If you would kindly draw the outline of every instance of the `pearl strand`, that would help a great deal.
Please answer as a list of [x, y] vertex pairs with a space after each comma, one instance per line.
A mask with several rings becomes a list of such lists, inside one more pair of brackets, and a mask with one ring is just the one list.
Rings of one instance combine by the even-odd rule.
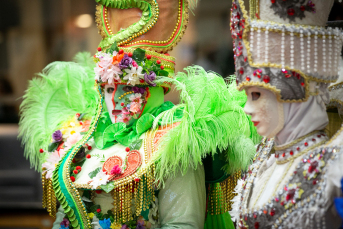
[[269, 40], [268, 42], [269, 36], [268, 37], [269, 33], [269, 28], [267, 27], [265, 31], [265, 43], [264, 41], [265, 45], [265, 63], [268, 63], [269, 47]]
[[323, 68], [322, 66], [323, 71], [323, 75], [325, 76], [327, 75], [326, 68], [326, 36], [324, 31], [322, 31], [322, 51], [323, 57], [322, 55], [323, 60], [322, 58], [323, 62]]
[[308, 31], [308, 35], [307, 39], [308, 37], [307, 44], [307, 71], [308, 73], [311, 72], [311, 68], [310, 64], [311, 56], [310, 57], [311, 51], [311, 33], [312, 32]]
[[301, 69], [304, 73], [305, 71], [305, 61], [304, 46], [304, 40], [303, 29], [300, 29], [300, 49], [301, 55], [300, 53], [301, 57]]
[[317, 44], [318, 42], [318, 33], [319, 32], [315, 31], [314, 42], [314, 66], [313, 70], [315, 74], [317, 72], [318, 56], [317, 54], [318, 50]]
[[251, 28], [250, 33], [250, 52], [253, 53], [253, 49], [254, 35], [254, 30], [255, 29]]
[[332, 28], [329, 28], [329, 33], [328, 31], [329, 36], [328, 43], [329, 47], [328, 48], [328, 74], [331, 79], [332, 73], [332, 54], [333, 56], [332, 49]]
[[293, 69], [294, 69], [294, 36], [293, 32], [294, 31], [290, 32], [290, 68]]
[[338, 63], [338, 55], [337, 51], [338, 47], [338, 43], [337, 30], [336, 31], [337, 27], [334, 32], [334, 62], [333, 71], [333, 75], [337, 75]]
[[281, 68], [284, 69], [285, 67], [285, 30], [286, 29], [282, 28], [281, 46]]
[[257, 30], [257, 61], [261, 60], [260, 59], [261, 53], [261, 30], [259, 27]]

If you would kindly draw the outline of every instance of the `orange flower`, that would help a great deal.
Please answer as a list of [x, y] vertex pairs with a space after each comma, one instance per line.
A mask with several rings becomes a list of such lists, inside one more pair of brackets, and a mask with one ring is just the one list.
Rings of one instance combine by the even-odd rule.
[[124, 52], [123, 54], [119, 54], [119, 53], [115, 56], [113, 56], [113, 60], [112, 64], [116, 64], [120, 62], [124, 56]]

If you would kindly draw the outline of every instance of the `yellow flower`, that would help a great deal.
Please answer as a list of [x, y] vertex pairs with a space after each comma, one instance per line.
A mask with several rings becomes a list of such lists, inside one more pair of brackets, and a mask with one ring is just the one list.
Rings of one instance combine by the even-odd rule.
[[94, 216], [94, 213], [89, 213], [88, 216], [91, 220]]
[[74, 134], [77, 133], [81, 132], [82, 128], [82, 126], [79, 121], [78, 121], [76, 117], [73, 117], [72, 119], [64, 123], [61, 129], [62, 135], [63, 133], [63, 138], [65, 139]]
[[112, 229], [121, 229], [122, 225], [120, 224], [116, 224], [118, 223], [113, 222], [110, 227]]

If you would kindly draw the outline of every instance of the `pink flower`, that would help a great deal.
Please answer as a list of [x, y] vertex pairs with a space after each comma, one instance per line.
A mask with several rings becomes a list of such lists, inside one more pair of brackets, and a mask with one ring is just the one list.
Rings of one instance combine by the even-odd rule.
[[82, 123], [82, 127], [81, 132], [85, 132], [88, 131], [89, 127], [90, 127], [91, 121], [89, 120], [87, 120]]
[[121, 122], [126, 123], [130, 121], [131, 117], [132, 116], [127, 116], [123, 114], [122, 116], [118, 118], [117, 122]]
[[130, 101], [138, 103], [142, 103], [143, 102], [141, 98], [142, 94], [138, 93], [136, 93], [134, 94], [129, 97]]
[[110, 173], [112, 175], [118, 175], [122, 174], [122, 170], [119, 165], [115, 165], [112, 169]]
[[77, 132], [77, 133], [72, 134], [67, 140], [65, 143], [66, 148], [68, 149], [70, 148], [80, 140], [82, 139], [82, 138], [81, 134]]
[[47, 159], [45, 163], [42, 164], [42, 168], [43, 168], [47, 171], [46, 174], [46, 178], [49, 179], [51, 178], [56, 167], [59, 162], [63, 156], [64, 156], [65, 152], [64, 150], [59, 150], [61, 151], [56, 151], [50, 154], [48, 159]]
[[132, 66], [137, 68], [138, 66], [136, 62], [134, 61], [132, 61]]
[[125, 115], [131, 114], [130, 113], [125, 106], [122, 110], [122, 114]]
[[114, 80], [118, 82], [120, 82], [120, 74], [122, 74], [122, 72], [118, 64], [113, 64], [113, 58], [110, 54], [104, 53], [102, 53], [98, 58], [100, 60], [94, 70], [96, 76], [95, 79], [97, 80], [101, 79], [102, 82], [108, 82], [109, 84], [113, 84]]
[[132, 102], [130, 106], [130, 111], [134, 113], [138, 113], [142, 111], [141, 110], [140, 107], [141, 109], [141, 104], [136, 102]]

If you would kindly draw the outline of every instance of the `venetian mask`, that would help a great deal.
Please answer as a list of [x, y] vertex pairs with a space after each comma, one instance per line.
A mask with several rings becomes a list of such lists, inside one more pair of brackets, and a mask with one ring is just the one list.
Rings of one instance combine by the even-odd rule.
[[277, 101], [276, 95], [272, 92], [268, 90], [258, 87], [253, 86], [245, 88], [247, 96], [247, 102], [244, 108], [245, 113], [251, 116], [252, 121], [256, 127], [259, 135], [270, 138], [275, 136], [284, 126], [283, 109], [283, 104]]
[[128, 125], [132, 124], [135, 120], [139, 118], [143, 112], [146, 103], [147, 103], [146, 99], [149, 94], [149, 88], [143, 87], [132, 86], [124, 84], [116, 84], [112, 85], [106, 84], [104, 87], [104, 97], [105, 101], [112, 123], [116, 123], [121, 122], [125, 123]]

